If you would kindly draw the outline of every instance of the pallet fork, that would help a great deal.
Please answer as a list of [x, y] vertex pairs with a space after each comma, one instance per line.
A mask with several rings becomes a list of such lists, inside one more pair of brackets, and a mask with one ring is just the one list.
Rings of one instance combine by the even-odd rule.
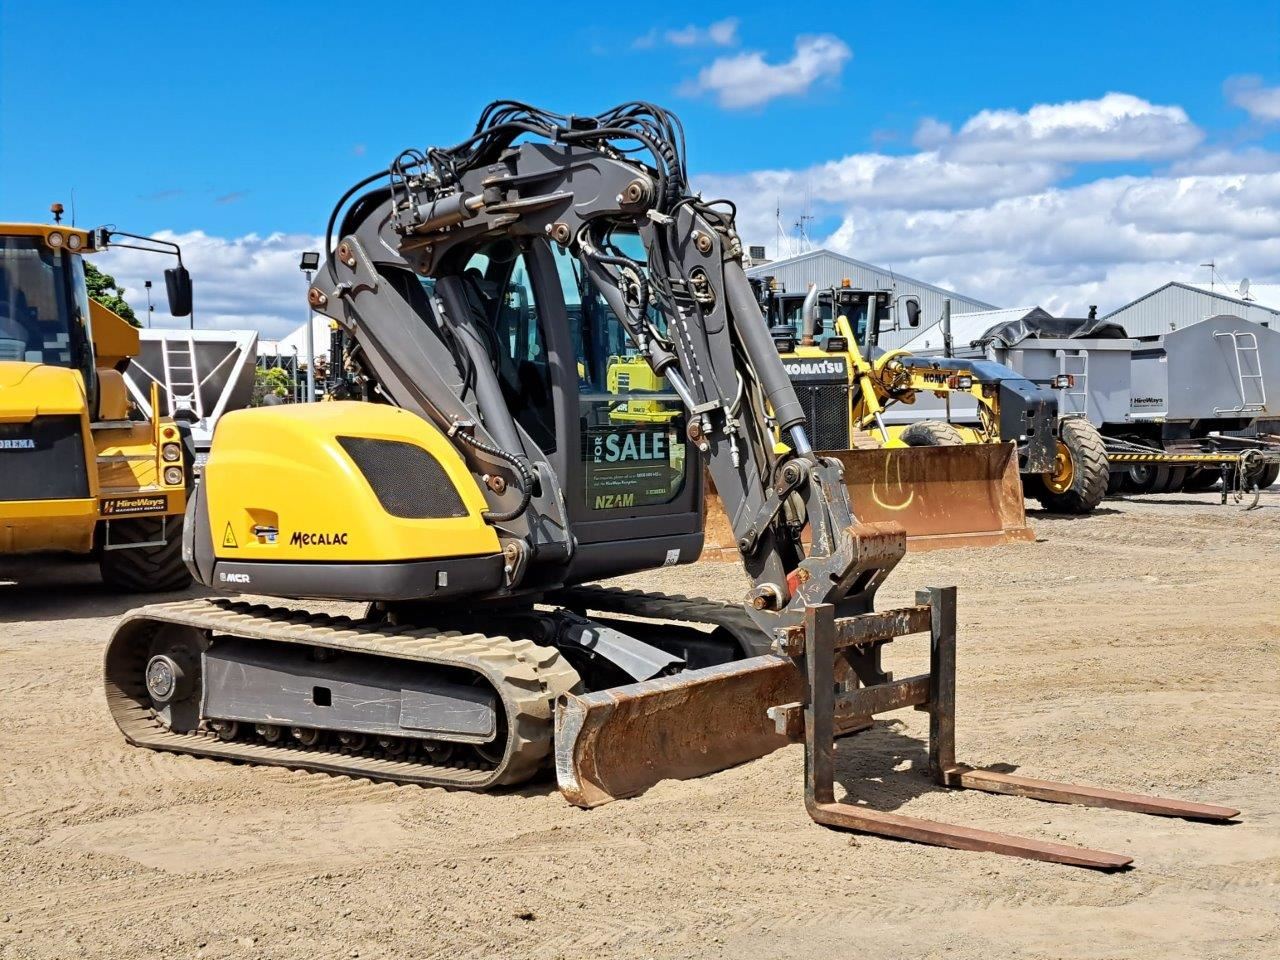
[[[1053, 802], [1117, 809], [1154, 815], [1219, 822], [1237, 817], [1237, 809], [1029, 778], [959, 764], [955, 758], [955, 693], [956, 593], [954, 586], [917, 592], [916, 606], [837, 619], [831, 604], [809, 606], [804, 626], [788, 631], [778, 639], [778, 652], [798, 659], [806, 679], [807, 703], [788, 703], [768, 711], [779, 733], [791, 740], [805, 741], [805, 801], [812, 819], [827, 826], [953, 848], [990, 852], [1104, 870], [1123, 869], [1133, 862], [1128, 856], [879, 811], [834, 799], [834, 738], [868, 727], [876, 715], [911, 706], [929, 713], [928, 769], [938, 785], [1012, 795]], [[925, 632], [930, 634], [930, 668], [928, 673], [896, 681], [878, 669], [881, 648], [896, 637]], [[848, 662], [854, 675], [837, 685], [837, 663]]]

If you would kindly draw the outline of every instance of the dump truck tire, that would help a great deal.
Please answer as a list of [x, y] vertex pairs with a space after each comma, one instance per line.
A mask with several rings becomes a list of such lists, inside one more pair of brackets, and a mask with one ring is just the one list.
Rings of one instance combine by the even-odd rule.
[[1109, 466], [1103, 441], [1096, 428], [1084, 418], [1072, 418], [1062, 421], [1059, 436], [1059, 456], [1064, 458], [1063, 469], [1056, 474], [1039, 476], [1035, 496], [1046, 510], [1053, 513], [1080, 514], [1090, 513], [1106, 495], [1109, 477]]
[[933, 420], [924, 420], [913, 424], [906, 428], [899, 437], [907, 446], [918, 447], [941, 446], [961, 446], [965, 443], [962, 435], [949, 423]]
[[[163, 529], [166, 542], [158, 546], [134, 547], [101, 551], [99, 561], [101, 576], [107, 586], [123, 592], [137, 593], [170, 592], [184, 589], [192, 583], [192, 577], [181, 556], [183, 516], [169, 517]], [[145, 543], [158, 540], [162, 537], [162, 521], [156, 517], [112, 522], [110, 532], [112, 543]]]

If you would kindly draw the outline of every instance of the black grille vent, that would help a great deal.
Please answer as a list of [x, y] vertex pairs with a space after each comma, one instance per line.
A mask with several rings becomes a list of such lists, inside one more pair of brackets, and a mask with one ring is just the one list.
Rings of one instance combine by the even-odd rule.
[[0, 501], [19, 501], [69, 499], [87, 499], [90, 495], [80, 417], [72, 416], [40, 416], [24, 423], [0, 423]]
[[427, 451], [411, 443], [360, 437], [338, 437], [338, 441], [360, 470], [370, 485], [384, 510], [392, 516], [407, 519], [436, 519], [467, 516], [468, 511], [439, 462]]
[[832, 383], [812, 384], [796, 383], [795, 388], [807, 416], [810, 442], [815, 450], [824, 451], [850, 449], [849, 412], [848, 402], [849, 388], [848, 383]]

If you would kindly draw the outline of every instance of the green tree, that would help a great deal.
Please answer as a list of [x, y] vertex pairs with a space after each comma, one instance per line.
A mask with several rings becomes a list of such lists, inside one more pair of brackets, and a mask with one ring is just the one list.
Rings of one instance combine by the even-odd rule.
[[84, 264], [86, 280], [89, 296], [136, 327], [141, 325], [132, 308], [123, 298], [124, 290], [117, 282], [114, 277], [101, 271], [94, 265], [86, 260]]
[[262, 406], [267, 395], [272, 394], [281, 398], [287, 397], [293, 384], [288, 372], [282, 368], [277, 367], [267, 370], [256, 368], [253, 391], [250, 406]]

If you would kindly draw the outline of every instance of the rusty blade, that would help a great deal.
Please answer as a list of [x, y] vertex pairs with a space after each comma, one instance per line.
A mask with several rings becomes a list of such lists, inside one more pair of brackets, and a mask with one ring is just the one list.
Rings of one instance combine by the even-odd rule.
[[1222, 806], [1112, 790], [1103, 788], [1034, 779], [985, 769], [958, 765], [944, 773], [944, 781], [949, 785], [1052, 802], [1123, 810], [1151, 815], [1210, 821], [1228, 821], [1239, 815], [1239, 810]]
[[848, 450], [822, 454], [840, 460], [856, 516], [861, 522], [896, 521], [906, 527], [909, 550], [917, 552], [948, 547], [985, 546], [1035, 539], [1027, 524], [1022, 485], [1014, 446], [1010, 443], [939, 447]]
[[873, 810], [865, 807], [838, 803], [809, 803], [809, 813], [815, 821], [828, 826], [937, 846], [981, 852], [986, 852], [1109, 871], [1125, 868], [1132, 863], [1132, 858], [1124, 855], [1074, 846]]
[[788, 658], [763, 656], [583, 695], [568, 694], [560, 699], [556, 712], [555, 755], [558, 784], [565, 797], [577, 806], [590, 807], [637, 794], [662, 780], [694, 778], [761, 757], [790, 742], [778, 732], [767, 714], [768, 708], [800, 699], [803, 693], [803, 675]]
[[[1034, 540], [1034, 533], [1027, 524], [1022, 485], [1013, 444], [981, 444], [949, 447], [868, 448], [821, 453], [840, 462], [855, 514], [860, 523], [898, 522], [906, 529], [908, 552], [920, 552], [937, 549], [990, 546]], [[714, 485], [708, 481], [703, 559], [736, 560], [739, 556], [732, 530]]]

